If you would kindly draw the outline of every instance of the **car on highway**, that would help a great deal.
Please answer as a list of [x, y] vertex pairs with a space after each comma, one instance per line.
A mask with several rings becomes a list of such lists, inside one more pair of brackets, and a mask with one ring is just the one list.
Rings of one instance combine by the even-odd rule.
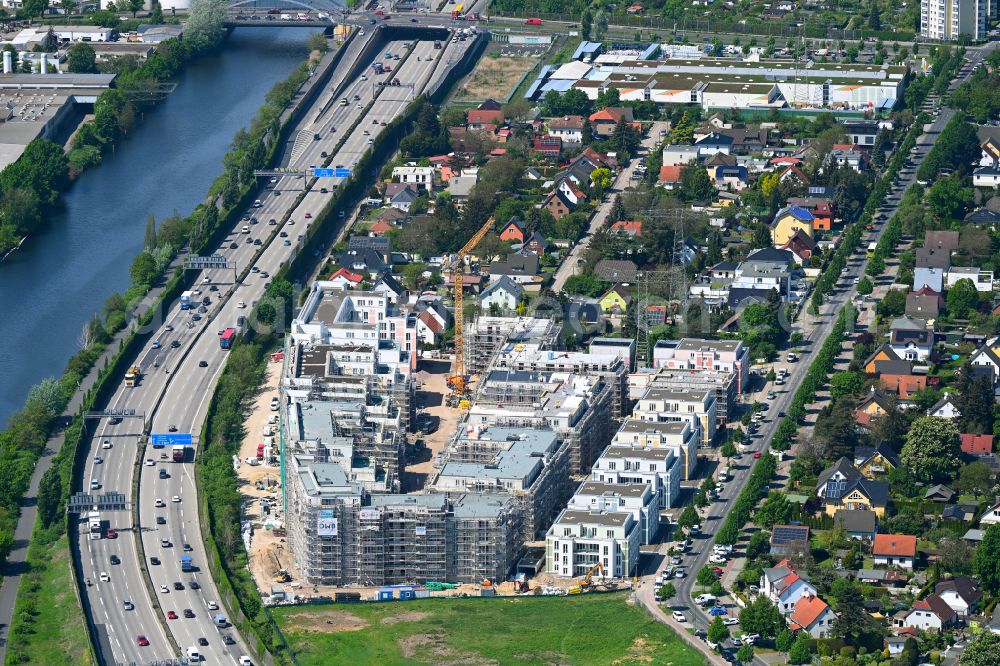
[[166, 548], [171, 547], [172, 545], [168, 538], [161, 538], [161, 547]]
[[172, 502], [177, 503], [181, 502], [181, 497], [177, 495], [174, 495], [172, 498]]
[[151, 458], [147, 458], [145, 462], [146, 467], [147, 466], [154, 466], [155, 464], [155, 460]]
[[686, 575], [686, 571], [685, 567], [681, 566], [674, 569], [674, 577], [677, 579], [683, 579]]
[[194, 618], [195, 616], [194, 612], [190, 609], [184, 609], [183, 613], [184, 617], [190, 619], [190, 618]]
[[99, 576], [100, 581], [105, 582], [110, 582], [110, 577], [108, 573], [106, 572], [101, 572]]
[[112, 528], [113, 529], [108, 529], [106, 533], [106, 538], [111, 539], [116, 539], [117, 537], [117, 532], [116, 530]]
[[104, 439], [102, 442], [102, 449], [111, 449], [112, 447], [111, 441], [108, 439]]
[[218, 604], [214, 601], [210, 601], [206, 603], [209, 610], [218, 610]]
[[161, 563], [159, 558], [155, 556], [151, 556], [150, 559], [150, 564], [156, 566], [160, 565], [160, 563]]
[[154, 506], [160, 508], [164, 507], [166, 505], [165, 504], [162, 499], [158, 498], [157, 497], [154, 501]]
[[286, 231], [282, 231], [280, 232], [279, 233], [279, 237], [284, 238], [286, 238], [288, 235]]
[[175, 611], [171, 610], [167, 612], [167, 618], [172, 620], [177, 619], [178, 619], [178, 616]]
[[762, 456], [762, 452], [758, 451], [756, 452], [754, 452], [753, 457], [755, 459], [760, 459]]
[[165, 594], [169, 593], [169, 588], [165, 585], [159, 585], [159, 590], [161, 594]]
[[179, 591], [184, 589], [184, 584], [179, 581], [175, 581], [173, 584], [174, 589]]
[[152, 350], [153, 349], [160, 349], [162, 345], [161, 344], [158, 340], [154, 340], [151, 345]]
[[714, 606], [708, 610], [708, 614], [714, 616], [720, 616], [727, 615], [728, 611], [725, 607], [719, 606]]
[[284, 246], [289, 246], [291, 245], [291, 241], [289, 239], [286, 239], [282, 241]]
[[230, 249], [238, 249], [239, 245], [235, 242], [231, 242], [229, 246]]
[[95, 456], [94, 459], [94, 464], [102, 464], [103, 460], [100, 456]]
[[120, 565], [120, 559], [116, 554], [112, 554], [109, 559], [110, 564], [113, 565]]
[[237, 308], [243, 309], [247, 307], [245, 302], [241, 300], [237, 304]]
[[306, 219], [310, 219], [312, 218], [312, 214], [310, 212], [306, 212], [304, 215], [305, 220]]
[[202, 317], [201, 316], [200, 314], [196, 313], [191, 317], [195, 321], [200, 321]]
[[198, 365], [202, 368], [208, 367], [208, 362], [204, 360], [200, 360]]
[[177, 432], [177, 426], [174, 424], [170, 424], [168, 427], [168, 431], [171, 432]]
[[149, 642], [147, 638], [143, 635], [142, 636], [141, 634], [137, 636], [137, 644], [140, 646], [144, 647], [149, 646]]
[[224, 635], [223, 636], [223, 642], [227, 645], [235, 645], [235, 641], [230, 634], [226, 634]]
[[199, 637], [197, 640], [199, 646], [203, 647], [208, 646], [208, 640], [204, 637]]
[[195, 580], [191, 580], [188, 585], [190, 589], [195, 590], [201, 589], [200, 588], [200, 584]]
[[156, 519], [156, 523], [160, 525], [166, 524], [166, 519], [162, 516], [157, 516]]

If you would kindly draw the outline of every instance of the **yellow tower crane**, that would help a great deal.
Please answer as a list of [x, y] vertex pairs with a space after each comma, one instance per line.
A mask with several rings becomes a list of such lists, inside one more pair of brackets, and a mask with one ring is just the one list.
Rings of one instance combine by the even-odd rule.
[[465, 372], [464, 353], [463, 281], [465, 266], [465, 259], [492, 229], [495, 220], [491, 216], [486, 222], [458, 252], [456, 258], [450, 266], [454, 288], [455, 326], [453, 374], [448, 380], [456, 398], [460, 400], [465, 399], [467, 388], [467, 380]]

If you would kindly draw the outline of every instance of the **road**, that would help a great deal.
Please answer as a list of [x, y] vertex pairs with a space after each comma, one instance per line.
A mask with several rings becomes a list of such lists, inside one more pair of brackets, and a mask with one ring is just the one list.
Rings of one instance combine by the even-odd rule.
[[659, 133], [670, 125], [663, 121], [657, 121], [651, 124], [646, 137], [642, 141], [638, 155], [634, 158], [620, 171], [608, 193], [607, 192], [591, 219], [587, 232], [579, 242], [573, 246], [565, 260], [561, 263], [554, 276], [552, 288], [555, 292], [561, 291], [567, 279], [575, 274], [584, 260], [591, 238], [605, 223], [610, 213], [616, 195], [627, 189], [632, 182], [632, 175], [640, 164], [644, 164], [648, 152], [655, 149], [662, 140]]
[[[881, 218], [862, 241], [862, 251], [851, 258], [835, 290], [826, 300], [818, 320], [807, 315], [802, 330], [808, 349], [817, 350], [829, 336], [840, 309], [855, 296], [855, 279], [862, 277], [867, 262], [863, 253], [863, 246], [880, 238], [889, 220], [896, 212], [903, 194], [915, 181], [915, 174], [940, 132], [953, 116], [952, 109], [943, 108], [926, 136], [933, 140], [915, 147], [880, 210]], [[719, 499], [702, 512], [702, 532], [693, 538], [694, 546], [683, 558], [688, 574], [685, 578], [673, 581], [678, 594], [670, 604], [671, 608], [683, 612], [691, 626], [698, 630], [706, 631], [712, 618], [692, 601], [696, 574], [707, 562], [715, 542], [715, 534], [723, 522], [731, 504], [744, 488], [755, 460], [745, 455], [731, 464], [734, 476], [721, 490]], [[774, 416], [786, 410], [808, 369], [809, 363], [783, 364], [792, 374], [773, 400], [768, 400], [767, 419], [761, 424], [758, 450], [767, 456], [768, 446], [780, 419]], [[658, 571], [644, 577], [635, 596], [650, 610], [658, 606], [653, 599], [655, 574], [660, 573], [661, 566]], [[970, 52], [970, 58], [948, 90], [952, 90], [969, 77], [973, 69], [982, 62], [990, 50]], [[937, 99], [928, 99], [922, 109], [929, 111], [936, 105]], [[703, 652], [714, 660], [718, 658], [703, 644], [698, 644]], [[728, 602], [730, 615], [738, 615], [738, 607]], [[676, 630], [682, 626], [670, 620]], [[655, 615], [663, 621], [663, 613]], [[758, 663], [766, 663], [757, 658]]]
[[[198, 648], [210, 663], [230, 663], [248, 651], [236, 632], [227, 630], [237, 644], [224, 645], [206, 604], [220, 598], [205, 565], [206, 559], [198, 522], [195, 484], [191, 465], [160, 460], [164, 451], [143, 443], [141, 421], [126, 419], [121, 423], [102, 422], [93, 437], [84, 479], [88, 487], [92, 478], [100, 492], [124, 492], [128, 505], [137, 500], [138, 523], [133, 524], [131, 512], [105, 513], [105, 526], [119, 530], [117, 539], [79, 539], [81, 574], [94, 584], [87, 589], [86, 604], [99, 638], [99, 650], [106, 661], [144, 663], [176, 657], [173, 642], [183, 650], [205, 637], [209, 645]], [[324, 205], [337, 179], [319, 181], [288, 176], [275, 179], [261, 194], [260, 206], [246, 212], [254, 220], [241, 221], [217, 250], [241, 271], [255, 267], [240, 284], [232, 284], [233, 270], [206, 270], [197, 298], [210, 298], [205, 312], [183, 311], [175, 304], [138, 358], [145, 374], [138, 388], [120, 388], [106, 406], [142, 410], [153, 432], [200, 432], [212, 391], [226, 359], [217, 339], [217, 331], [233, 325], [262, 296], [270, 273], [275, 273], [297, 252], [301, 236]], [[321, 114], [307, 114], [298, 130], [288, 166], [298, 169], [317, 164], [353, 164], [379, 133], [413, 98], [409, 88], [376, 85], [391, 78], [414, 84], [416, 94], [443, 74], [437, 63], [458, 60], [468, 43], [449, 44], [441, 51], [426, 43], [417, 43], [400, 61], [392, 60], [393, 72], [379, 76], [369, 69], [366, 80], [354, 80], [344, 90], [348, 105], [333, 104]], [[137, 457], [152, 464], [141, 464], [138, 497], [133, 497], [131, 485]], [[181, 573], [179, 555], [191, 554], [197, 571]], [[338, 152], [335, 147], [354, 122], [363, 117], [364, 131], [351, 132]], [[164, 620], [168, 610], [180, 614], [190, 608], [196, 617]], [[393, 53], [405, 54], [402, 40], [385, 47]], [[139, 565], [136, 548], [140, 546], [149, 576]], [[298, 205], [292, 206], [303, 187], [310, 189]], [[135, 605], [133, 611], [123, 608], [126, 597]], [[149, 646], [139, 646], [138, 635], [146, 636]], [[111, 555], [116, 555], [122, 564], [111, 565]], [[250, 233], [238, 232], [245, 223]], [[154, 556], [161, 564], [149, 564]]]

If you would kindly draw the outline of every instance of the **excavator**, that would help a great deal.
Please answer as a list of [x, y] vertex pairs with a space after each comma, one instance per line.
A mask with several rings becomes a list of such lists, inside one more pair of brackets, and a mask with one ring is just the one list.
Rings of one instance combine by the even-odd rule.
[[579, 594], [591, 588], [593, 575], [598, 574], [603, 575], [605, 571], [602, 564], [599, 562], [585, 574], [584, 578], [579, 585], [572, 587], [568, 590], [568, 594]]
[[455, 259], [448, 268], [451, 273], [454, 291], [454, 312], [455, 326], [453, 374], [447, 379], [452, 391], [450, 402], [465, 410], [470, 406], [467, 390], [467, 378], [465, 373], [464, 344], [463, 280], [465, 268], [465, 259], [492, 229], [494, 224], [494, 218], [490, 217], [483, 225], [458, 252]]

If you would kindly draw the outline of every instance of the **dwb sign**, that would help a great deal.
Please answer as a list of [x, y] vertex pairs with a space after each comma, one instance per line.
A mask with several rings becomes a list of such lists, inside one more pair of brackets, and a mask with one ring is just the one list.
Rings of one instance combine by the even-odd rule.
[[191, 433], [161, 433], [159, 434], [151, 434], [151, 442], [153, 446], [167, 446], [182, 445], [191, 446], [193, 442]]
[[323, 537], [328, 536], [337, 536], [337, 520], [332, 510], [319, 510], [317, 517], [317, 536]]
[[227, 258], [221, 255], [212, 255], [207, 257], [188, 255], [186, 259], [186, 267], [189, 269], [199, 270], [200, 269], [214, 269], [219, 268], [224, 269], [228, 268], [229, 264]]

